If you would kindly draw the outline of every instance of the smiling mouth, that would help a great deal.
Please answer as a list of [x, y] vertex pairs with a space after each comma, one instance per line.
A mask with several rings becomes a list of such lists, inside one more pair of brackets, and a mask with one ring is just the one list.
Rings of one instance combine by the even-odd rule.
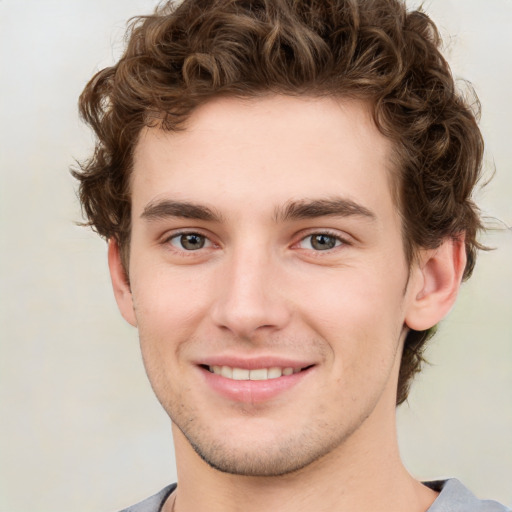
[[312, 367], [313, 365], [295, 368], [291, 367], [274, 367], [250, 369], [225, 366], [216, 366], [218, 365], [209, 366], [203, 365], [201, 366], [210, 372], [232, 380], [245, 381], [261, 381], [274, 379], [299, 373]]

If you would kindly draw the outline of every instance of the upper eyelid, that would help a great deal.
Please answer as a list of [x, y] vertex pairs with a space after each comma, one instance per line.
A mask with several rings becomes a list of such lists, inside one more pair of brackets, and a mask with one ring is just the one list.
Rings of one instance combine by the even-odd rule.
[[334, 230], [328, 229], [316, 229], [312, 228], [306, 232], [299, 233], [296, 244], [297, 243], [311, 236], [316, 235], [324, 235], [329, 236], [335, 238], [339, 240], [345, 244], [351, 244], [353, 239], [350, 235], [343, 233], [338, 232]]
[[[185, 230], [174, 232], [163, 237], [160, 243], [168, 251], [181, 258], [197, 258], [205, 254], [205, 251], [209, 251], [219, 246], [208, 236], [196, 230]], [[179, 247], [175, 246], [172, 240], [184, 235], [198, 235], [205, 238], [208, 242], [208, 245], [194, 250], [189, 250], [183, 247]]]
[[168, 241], [178, 236], [194, 234], [204, 237], [213, 243], [214, 242], [210, 234], [204, 232], [204, 230], [197, 228], [180, 228], [182, 229], [177, 229], [165, 232], [160, 238], [164, 242]]
[[[293, 237], [293, 241], [291, 245], [294, 246], [310, 236], [317, 235], [324, 235], [333, 237], [340, 241], [345, 245], [350, 245], [354, 243], [354, 238], [346, 233], [340, 233], [339, 231], [327, 228], [310, 228], [300, 232]], [[176, 237], [189, 234], [196, 234], [204, 237], [214, 245], [218, 246], [221, 245], [215, 238], [213, 235], [200, 228], [180, 228], [164, 233], [161, 237], [162, 243], [165, 243]]]

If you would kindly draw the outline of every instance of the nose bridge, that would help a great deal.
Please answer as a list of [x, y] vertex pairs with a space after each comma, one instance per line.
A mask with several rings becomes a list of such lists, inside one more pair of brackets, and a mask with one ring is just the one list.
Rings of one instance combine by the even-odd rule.
[[232, 250], [224, 262], [223, 268], [219, 276], [218, 291], [213, 309], [214, 322], [220, 327], [229, 330], [234, 334], [240, 337], [250, 337], [257, 331], [264, 327], [270, 329], [280, 329], [286, 324], [289, 314], [284, 298], [278, 288], [276, 279], [279, 274], [279, 262], [267, 245], [252, 240], [244, 244], [240, 244]]

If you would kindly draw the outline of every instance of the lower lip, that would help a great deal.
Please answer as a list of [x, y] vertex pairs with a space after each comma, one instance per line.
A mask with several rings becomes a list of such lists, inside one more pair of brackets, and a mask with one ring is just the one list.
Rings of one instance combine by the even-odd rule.
[[264, 402], [277, 397], [297, 385], [312, 371], [312, 367], [295, 374], [266, 380], [233, 380], [211, 372], [204, 368], [199, 367], [208, 385], [217, 393], [233, 401], [248, 403], [253, 403]]

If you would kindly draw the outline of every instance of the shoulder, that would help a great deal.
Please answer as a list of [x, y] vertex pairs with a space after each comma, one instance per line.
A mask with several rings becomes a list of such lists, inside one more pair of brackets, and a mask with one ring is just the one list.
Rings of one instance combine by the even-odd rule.
[[176, 484], [171, 484], [163, 489], [158, 493], [134, 505], [122, 510], [121, 512], [160, 512], [161, 509], [164, 503], [169, 496], [176, 488]]
[[464, 486], [461, 482], [456, 479], [450, 479], [442, 481], [425, 482], [425, 485], [441, 493], [427, 512], [511, 512], [511, 510], [498, 502], [489, 500], [480, 500]]

